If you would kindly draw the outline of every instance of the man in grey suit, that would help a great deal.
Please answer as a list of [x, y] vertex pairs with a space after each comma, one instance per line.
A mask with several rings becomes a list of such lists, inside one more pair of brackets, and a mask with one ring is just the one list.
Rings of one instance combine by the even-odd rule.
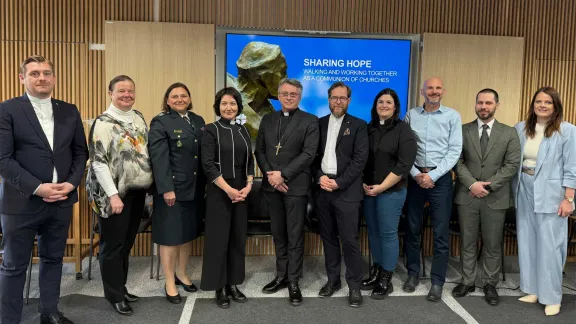
[[477, 255], [477, 241], [480, 230], [483, 244], [482, 262], [480, 264], [485, 299], [491, 305], [498, 305], [499, 298], [495, 288], [498, 282], [501, 269], [501, 248], [505, 215], [508, 208], [514, 205], [511, 190], [511, 180], [518, 170], [521, 155], [519, 138], [514, 128], [503, 124], [494, 119], [494, 115], [499, 105], [498, 93], [492, 89], [483, 89], [477, 94], [475, 109], [478, 119], [463, 125], [463, 147], [461, 156], [455, 168], [457, 179], [455, 191], [455, 203], [457, 207], [461, 232], [461, 259], [462, 282], [455, 287], [452, 293], [453, 297], [462, 297], [475, 290]]

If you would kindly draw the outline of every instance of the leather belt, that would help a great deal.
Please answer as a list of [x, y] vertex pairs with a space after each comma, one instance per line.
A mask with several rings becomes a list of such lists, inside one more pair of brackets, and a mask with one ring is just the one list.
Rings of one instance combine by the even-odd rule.
[[534, 175], [535, 173], [535, 169], [531, 168], [522, 167], [522, 172], [523, 172], [529, 175]]
[[433, 170], [437, 168], [435, 167], [424, 167], [414, 166], [422, 173], [428, 173]]

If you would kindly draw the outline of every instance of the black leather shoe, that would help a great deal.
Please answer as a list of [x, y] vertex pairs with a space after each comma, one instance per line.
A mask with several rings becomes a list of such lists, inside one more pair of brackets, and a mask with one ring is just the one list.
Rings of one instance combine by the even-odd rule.
[[360, 289], [350, 289], [349, 294], [349, 305], [352, 307], [359, 307], [362, 305], [363, 301]]
[[403, 291], [406, 292], [414, 292], [416, 288], [416, 287], [419, 283], [419, 279], [417, 277], [409, 276], [408, 277], [403, 286]]
[[165, 287], [165, 295], [167, 300], [171, 303], [176, 304], [180, 304], [182, 300], [181, 301], [181, 296], [178, 294], [174, 296], [169, 295], [167, 291], [166, 286]]
[[463, 283], [459, 283], [453, 290], [452, 292], [452, 296], [457, 298], [466, 296], [469, 292], [474, 292], [475, 290], [475, 286], [468, 286]]
[[303, 298], [299, 287], [298, 282], [290, 282], [288, 286], [289, 294], [289, 300], [292, 305], [296, 306], [300, 305], [303, 301]]
[[324, 297], [328, 297], [332, 296], [335, 292], [341, 289], [341, 281], [334, 283], [333, 283], [329, 281], [320, 289], [319, 294], [319, 296]]
[[247, 301], [247, 297], [240, 291], [236, 285], [226, 285], [225, 287], [227, 296], [236, 302], [242, 303]]
[[135, 295], [131, 294], [127, 292], [124, 293], [124, 298], [126, 302], [135, 302], [139, 300], [139, 297]]
[[221, 308], [226, 309], [230, 307], [230, 300], [227, 295], [226, 290], [224, 287], [223, 288], [217, 289], [215, 294], [217, 306]]
[[124, 301], [117, 303], [112, 303], [112, 305], [115, 311], [122, 315], [129, 316], [133, 314], [133, 311], [131, 307]]
[[370, 298], [377, 300], [381, 300], [386, 298], [389, 294], [393, 292], [393, 286], [391, 280], [394, 272], [386, 271], [385, 270], [381, 272], [378, 285], [374, 289], [371, 294]]
[[362, 281], [360, 289], [365, 290], [371, 290], [375, 288], [378, 284], [379, 282], [379, 278], [383, 269], [382, 267], [377, 264], [374, 264], [371, 268], [370, 274], [369, 278]]
[[486, 284], [483, 288], [484, 293], [486, 302], [491, 305], [494, 306], [498, 305], [499, 301], [499, 297], [495, 287], [490, 284]]
[[74, 323], [65, 317], [63, 315], [60, 311], [56, 313], [50, 314], [42, 314], [41, 317], [40, 323], [43, 324], [72, 324]]
[[275, 293], [281, 289], [288, 287], [288, 279], [284, 278], [275, 277], [271, 282], [264, 286], [262, 290], [263, 293], [270, 294]]
[[436, 302], [441, 300], [442, 293], [443, 287], [438, 285], [432, 285], [427, 296], [427, 299], [430, 301]]
[[182, 286], [185, 291], [190, 292], [197, 292], [198, 288], [192, 283], [189, 285], [188, 285], [184, 283], [178, 278], [176, 274], [174, 276], [175, 280], [175, 284], [178, 285]]

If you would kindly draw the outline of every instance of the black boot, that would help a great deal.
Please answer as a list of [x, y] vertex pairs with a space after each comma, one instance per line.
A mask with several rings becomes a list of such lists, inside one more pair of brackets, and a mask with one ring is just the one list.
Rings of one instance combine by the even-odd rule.
[[375, 289], [379, 282], [379, 278], [383, 270], [381, 266], [377, 264], [373, 264], [371, 268], [370, 274], [369, 278], [362, 281], [361, 285], [361, 289], [364, 290], [370, 290]]
[[391, 282], [393, 274], [393, 272], [383, 270], [380, 275], [379, 282], [375, 289], [372, 291], [371, 298], [373, 299], [380, 300], [386, 298], [389, 294], [393, 292], [393, 286]]

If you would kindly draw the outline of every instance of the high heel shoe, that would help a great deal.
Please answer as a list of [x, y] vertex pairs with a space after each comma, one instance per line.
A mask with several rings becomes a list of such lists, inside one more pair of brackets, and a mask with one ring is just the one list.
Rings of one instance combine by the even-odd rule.
[[537, 295], [531, 294], [522, 297], [518, 299], [519, 301], [527, 303], [537, 303], [538, 299]]
[[546, 305], [545, 308], [545, 315], [548, 316], [553, 316], [559, 314], [561, 305], [559, 304], [555, 304], [557, 305]]
[[185, 291], [190, 292], [195, 292], [198, 290], [196, 286], [192, 283], [189, 285], [188, 285], [184, 283], [178, 278], [176, 274], [174, 274], [175, 282], [176, 285], [178, 285], [182, 286]]
[[171, 303], [176, 304], [180, 304], [181, 302], [181, 296], [178, 294], [174, 296], [171, 296], [167, 293], [167, 289], [165, 284], [165, 291], [166, 299]]

